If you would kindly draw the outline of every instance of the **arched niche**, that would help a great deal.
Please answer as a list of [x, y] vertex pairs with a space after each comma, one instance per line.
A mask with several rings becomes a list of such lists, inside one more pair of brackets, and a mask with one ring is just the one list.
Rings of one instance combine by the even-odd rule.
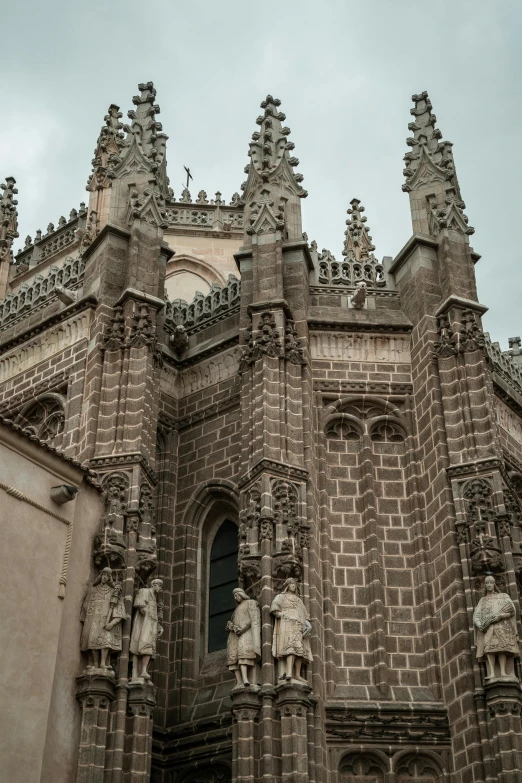
[[226, 284], [225, 278], [208, 262], [186, 254], [176, 254], [168, 265], [166, 275], [165, 286], [169, 300], [181, 299], [189, 303], [193, 300], [195, 295], [198, 291], [206, 295], [210, 290], [213, 283], [217, 284], [222, 287]]
[[221, 478], [204, 483], [194, 494], [189, 502], [184, 520], [186, 533], [184, 546], [185, 568], [185, 595], [188, 602], [194, 604], [196, 611], [195, 635], [189, 617], [184, 631], [186, 658], [194, 662], [193, 675], [197, 677], [208, 653], [209, 645], [208, 628], [209, 608], [210, 562], [213, 544], [220, 529], [224, 522], [229, 521], [235, 525], [237, 534], [239, 515], [239, 498], [235, 485]]
[[63, 432], [65, 424], [65, 406], [66, 400], [64, 396], [58, 393], [49, 392], [26, 404], [16, 418], [15, 423], [41, 440], [57, 448], [61, 448], [63, 437]]
[[343, 757], [339, 765], [339, 783], [384, 783], [386, 771], [386, 766], [378, 755], [373, 753], [359, 752], [351, 753]]

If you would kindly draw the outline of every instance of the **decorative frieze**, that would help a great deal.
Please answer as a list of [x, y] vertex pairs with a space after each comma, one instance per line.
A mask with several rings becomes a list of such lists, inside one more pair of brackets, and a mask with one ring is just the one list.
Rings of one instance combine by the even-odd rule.
[[178, 399], [182, 398], [213, 385], [237, 376], [238, 372], [241, 349], [236, 344], [235, 346], [212, 357], [191, 366], [181, 371], [173, 384], [171, 375], [163, 375], [162, 381], [171, 396], [174, 391], [174, 396]]
[[19, 374], [26, 371], [56, 354], [81, 341], [89, 339], [92, 316], [92, 311], [88, 309], [80, 312], [50, 328], [36, 337], [16, 347], [2, 355], [0, 359], [0, 384]]
[[496, 397], [495, 400], [495, 411], [498, 425], [504, 430], [506, 434], [512, 438], [522, 446], [522, 421], [506, 404]]
[[310, 335], [310, 347], [312, 359], [326, 359], [334, 361], [347, 361], [393, 363], [411, 363], [410, 342], [410, 337], [406, 335], [379, 335], [363, 333], [352, 333], [318, 332], [312, 331]]

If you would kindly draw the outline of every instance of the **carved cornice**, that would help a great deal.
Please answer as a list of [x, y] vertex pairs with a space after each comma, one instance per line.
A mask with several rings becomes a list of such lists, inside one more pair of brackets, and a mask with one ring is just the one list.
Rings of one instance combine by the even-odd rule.
[[[340, 296], [348, 296], [353, 292], [354, 286], [350, 287], [348, 286], [341, 288], [339, 286], [325, 285], [318, 286], [313, 284], [309, 289], [310, 295], [325, 296], [330, 296], [336, 294]], [[368, 289], [368, 298], [376, 299], [377, 298], [391, 299], [400, 303], [400, 297], [396, 291], [392, 290]]]
[[[1, 355], [15, 346], [29, 340], [58, 323], [68, 319], [72, 315], [80, 312], [85, 309], [94, 309], [98, 303], [97, 297], [92, 296], [88, 296], [63, 309], [58, 313], [54, 313], [46, 318], [37, 326], [30, 327], [25, 331], [18, 332], [15, 337], [13, 337], [2, 344], [0, 342], [0, 351]], [[35, 313], [32, 309], [31, 314]]]
[[166, 364], [178, 370], [182, 370], [190, 367], [205, 359], [222, 352], [239, 343], [239, 334], [236, 334], [232, 337], [228, 337], [221, 341], [217, 342], [213, 345], [206, 347], [199, 352], [193, 354], [181, 360], [172, 355], [172, 352], [163, 345], [162, 355]]
[[450, 478], [456, 478], [462, 476], [481, 474], [485, 471], [489, 471], [502, 468], [502, 461], [498, 458], [486, 458], [484, 459], [479, 459], [473, 462], [465, 463], [446, 467], [446, 472]]
[[404, 397], [413, 393], [413, 385], [404, 383], [396, 383], [365, 381], [352, 381], [332, 380], [318, 379], [313, 382], [314, 390], [322, 392], [340, 393], [355, 392], [366, 394], [379, 394], [399, 396]]
[[441, 304], [435, 313], [435, 316], [439, 316], [445, 314], [451, 307], [457, 307], [466, 310], [472, 310], [482, 315], [487, 312], [489, 308], [479, 303], [479, 302], [455, 295], [449, 295]]
[[43, 334], [42, 332], [9, 351], [4, 351], [0, 356], [0, 382], [4, 382], [24, 372], [75, 344], [83, 340], [88, 340], [90, 335], [91, 309], [84, 309], [79, 312], [71, 314], [69, 317], [50, 327]]
[[143, 469], [153, 486], [157, 485], [159, 479], [157, 474], [150, 466], [145, 457], [141, 454], [136, 452], [130, 453], [123, 453], [116, 455], [109, 455], [90, 458], [89, 465], [98, 472], [101, 479], [105, 472], [117, 469], [125, 470], [138, 464]]
[[[361, 322], [353, 320], [342, 322], [311, 317], [307, 320], [309, 331], [316, 331], [361, 332], [386, 333], [390, 332], [408, 335], [413, 331], [413, 325], [399, 324], [382, 324], [366, 322]], [[364, 310], [365, 315], [370, 311]]]
[[173, 426], [174, 429], [182, 430], [199, 422], [213, 417], [220, 414], [229, 409], [235, 407], [239, 407], [240, 401], [240, 393], [232, 393], [228, 398], [212, 404], [196, 412], [183, 417], [178, 418]]
[[444, 708], [436, 711], [423, 709], [422, 707], [412, 709], [410, 704], [402, 710], [399, 705], [390, 705], [388, 709], [359, 708], [355, 705], [348, 708], [333, 708], [327, 705], [326, 718], [326, 732], [329, 742], [352, 740], [371, 744], [384, 742], [426, 744], [450, 744], [451, 736], [448, 718]]
[[303, 481], [307, 481], [309, 475], [308, 471], [302, 468], [285, 464], [274, 460], [262, 459], [247, 473], [242, 477], [238, 483], [239, 488], [243, 487], [258, 476], [261, 473], [266, 472], [283, 478]]

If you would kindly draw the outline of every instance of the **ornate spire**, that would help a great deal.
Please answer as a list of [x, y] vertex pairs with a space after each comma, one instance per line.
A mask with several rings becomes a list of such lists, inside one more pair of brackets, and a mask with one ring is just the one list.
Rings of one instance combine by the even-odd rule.
[[279, 111], [281, 101], [268, 95], [261, 105], [265, 112], [257, 118], [256, 122], [260, 127], [259, 131], [254, 132], [249, 147], [250, 164], [245, 167], [245, 171], [248, 175], [247, 181], [241, 187], [245, 191], [243, 199], [262, 188], [263, 183], [277, 183], [293, 194], [301, 198], [306, 197], [308, 193], [299, 185], [303, 179], [302, 175], [294, 173], [293, 168], [299, 164], [299, 160], [290, 154], [295, 145], [287, 140], [291, 130], [281, 124], [286, 118], [285, 114]]
[[260, 127], [253, 135], [249, 147], [249, 154], [251, 161], [244, 169], [248, 176], [240, 188], [244, 191], [241, 201], [246, 204], [245, 223], [247, 234], [264, 233], [285, 229], [288, 236], [301, 238], [302, 232], [299, 199], [307, 196], [307, 192], [300, 186], [304, 176], [293, 171], [299, 163], [298, 159], [291, 154], [295, 145], [287, 139], [291, 130], [282, 124], [286, 118], [284, 113], [279, 111], [280, 101], [269, 94], [260, 106], [265, 111], [255, 120]]
[[7, 177], [5, 184], [0, 185], [2, 192], [0, 199], [0, 265], [6, 258], [10, 264], [12, 260], [12, 245], [15, 238], [18, 238], [18, 220], [17, 201], [14, 197], [19, 191], [15, 188], [16, 180], [12, 177]]
[[[412, 96], [415, 106], [410, 111], [415, 120], [408, 125], [409, 130], [413, 132], [413, 137], [407, 138], [407, 143], [411, 150], [404, 157], [406, 165], [404, 172], [407, 181], [402, 185], [405, 192], [421, 192], [428, 201], [426, 213], [429, 233], [435, 236], [444, 228], [449, 228], [464, 234], [472, 234], [475, 230], [468, 226], [468, 220], [464, 213], [465, 205], [462, 199], [455, 169], [451, 141], [441, 141], [442, 133], [436, 126], [436, 116], [431, 111], [432, 105], [426, 91]], [[414, 219], [414, 230], [420, 227], [415, 225]], [[421, 225], [420, 229], [427, 227]]]
[[156, 120], [156, 115], [160, 113], [160, 107], [154, 103], [156, 92], [152, 82], [138, 84], [141, 95], [133, 97], [133, 103], [137, 109], [127, 112], [131, 123], [122, 126], [127, 135], [123, 142], [119, 158], [112, 170], [111, 177], [120, 178], [135, 172], [152, 173], [155, 179], [154, 183], [165, 197], [168, 191], [168, 180], [166, 174], [166, 142], [168, 138], [162, 131], [162, 124]]
[[122, 116], [118, 106], [111, 104], [104, 118], [105, 124], [100, 131], [92, 162], [93, 169], [87, 183], [86, 189], [91, 192], [110, 186], [113, 166], [121, 161], [119, 157], [124, 141], [123, 126], [120, 120]]
[[371, 257], [373, 258], [372, 252], [376, 249], [372, 242], [372, 238], [366, 225], [367, 217], [361, 214], [366, 210], [359, 200], [354, 198], [350, 203], [352, 208], [347, 210], [347, 214], [351, 216], [346, 222], [347, 228], [345, 232], [345, 240], [342, 254], [353, 260], [365, 262]]

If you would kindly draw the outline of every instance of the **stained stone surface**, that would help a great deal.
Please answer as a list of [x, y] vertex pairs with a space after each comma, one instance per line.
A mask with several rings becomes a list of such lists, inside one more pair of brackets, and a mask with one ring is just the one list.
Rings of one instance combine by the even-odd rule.
[[[519, 336], [503, 351], [481, 327], [486, 306], [477, 301], [472, 236], [450, 142], [444, 140], [427, 93], [413, 96], [404, 172], [413, 232], [395, 258], [377, 255], [363, 204], [352, 197], [336, 255], [304, 234], [300, 201], [307, 195], [280, 100], [268, 94], [254, 126], [243, 185], [232, 195], [173, 191], [168, 178], [167, 144], [153, 83], [141, 83], [126, 119], [115, 104], [109, 107], [95, 148], [86, 201], [29, 237], [15, 255], [18, 215], [25, 199], [8, 176], [0, 198], [0, 492], [5, 509], [3, 563], [5, 611], [0, 622], [3, 685], [2, 760], [9, 780], [75, 783], [327, 783], [516, 781], [522, 766], [519, 642], [522, 559], [522, 379]], [[111, 569], [121, 608], [121, 645], [112, 645], [106, 670], [87, 670], [87, 654], [80, 651], [80, 612], [85, 594], [105, 567]], [[509, 665], [502, 677], [500, 641], [489, 673], [474, 636], [474, 613], [485, 637], [484, 580], [492, 575], [510, 613]], [[227, 660], [225, 623], [232, 617], [231, 588], [239, 584], [260, 628], [247, 629], [249, 612], [238, 612], [247, 641], [243, 674], [235, 638]], [[271, 612], [291, 582], [304, 610], [280, 618]], [[73, 501], [53, 506], [49, 489], [64, 483], [81, 489]], [[223, 618], [223, 649], [216, 649], [208, 618]], [[161, 578], [150, 616], [139, 612]], [[225, 553], [212, 545], [233, 525]]]

